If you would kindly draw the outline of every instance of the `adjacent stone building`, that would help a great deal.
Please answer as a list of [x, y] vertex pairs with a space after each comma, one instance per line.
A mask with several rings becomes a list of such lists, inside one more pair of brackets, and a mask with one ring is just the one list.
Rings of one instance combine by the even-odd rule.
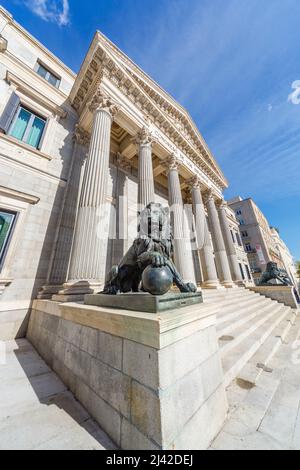
[[298, 286], [297, 273], [295, 262], [291, 253], [290, 253], [289, 249], [283, 240], [281, 239], [279, 230], [277, 228], [271, 227], [271, 231], [275, 246], [280, 254], [281, 260], [284, 268], [294, 283], [295, 286]]
[[234, 212], [238, 221], [240, 236], [247, 255], [252, 272], [254, 280], [258, 280], [265, 269], [268, 262], [272, 261], [277, 263], [278, 267], [286, 270], [294, 282], [295, 278], [295, 269], [293, 259], [287, 247], [280, 237], [278, 231], [270, 226], [268, 221], [262, 212], [251, 198], [243, 199], [239, 196], [229, 201], [229, 205]]
[[100, 32], [96, 33], [77, 76], [17, 23], [7, 11], [1, 8], [0, 13], [0, 219], [0, 304], [1, 340], [24, 335], [32, 300], [38, 297], [61, 301], [80, 300], [85, 293], [100, 290], [110, 267], [120, 259], [136, 235], [136, 220], [138, 209], [153, 201], [168, 205], [173, 209], [174, 253], [175, 262], [184, 280], [195, 281], [199, 287], [218, 288], [233, 287], [250, 280], [245, 256], [230, 232], [236, 223], [224, 201], [223, 190], [229, 186], [222, 172], [189, 114], [169, 95]]
[[238, 261], [239, 267], [244, 284], [252, 284], [253, 280], [251, 272], [251, 268], [249, 264], [248, 257], [243, 244], [241, 238], [239, 227], [239, 223], [235, 214], [235, 213], [229, 205], [227, 205], [227, 216], [229, 224], [230, 233], [234, 244]]

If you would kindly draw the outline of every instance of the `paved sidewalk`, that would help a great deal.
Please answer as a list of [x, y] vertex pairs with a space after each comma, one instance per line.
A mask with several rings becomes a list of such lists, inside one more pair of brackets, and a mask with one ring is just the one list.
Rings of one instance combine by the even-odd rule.
[[58, 378], [45, 363], [27, 340], [22, 339], [6, 343], [7, 350], [5, 364], [3, 359], [3, 352], [0, 358], [0, 449], [60, 449], [73, 450], [80, 449], [93, 450], [113, 449], [114, 445], [108, 437]]
[[283, 344], [273, 358], [267, 365], [269, 371], [261, 374], [255, 387], [248, 389], [242, 388], [234, 382], [228, 387], [228, 396], [230, 408], [229, 417], [220, 433], [212, 444], [211, 449], [222, 450], [277, 450], [300, 449], [300, 316], [298, 316]]

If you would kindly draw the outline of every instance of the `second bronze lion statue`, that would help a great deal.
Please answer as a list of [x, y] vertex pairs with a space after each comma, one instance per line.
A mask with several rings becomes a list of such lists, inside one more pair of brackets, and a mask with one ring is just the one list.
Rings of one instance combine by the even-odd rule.
[[172, 274], [174, 284], [178, 287], [181, 292], [196, 292], [197, 288], [192, 282], [185, 283], [178, 272], [172, 260], [173, 251], [172, 238], [169, 216], [169, 209], [157, 203], [149, 203], [140, 214], [138, 230], [139, 235], [134, 241], [130, 248], [117, 266], [113, 266], [109, 273], [102, 293], [107, 294], [114, 295], [118, 293], [137, 292], [144, 289], [141, 282], [143, 270], [150, 265], [154, 267], [168, 266]]

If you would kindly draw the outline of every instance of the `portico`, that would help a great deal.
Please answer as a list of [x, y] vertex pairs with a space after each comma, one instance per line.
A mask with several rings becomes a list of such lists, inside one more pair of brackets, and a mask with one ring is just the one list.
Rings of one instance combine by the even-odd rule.
[[[85, 164], [80, 163], [78, 155], [78, 145], [74, 145], [73, 164], [80, 174], [77, 194], [69, 190], [65, 205], [76, 205], [76, 216], [66, 278], [55, 290], [57, 249], [53, 261], [48, 280], [53, 299], [63, 301], [74, 300], [86, 293], [100, 290], [103, 285], [107, 271], [125, 251], [129, 243], [126, 238], [135, 238], [134, 228], [130, 231], [129, 221], [149, 202], [159, 202], [170, 207], [174, 240], [174, 258], [176, 266], [185, 281], [197, 282], [198, 286], [209, 288], [232, 287], [241, 280], [234, 258], [234, 248], [230, 244], [224, 213], [219, 209], [223, 202], [222, 192], [227, 186], [226, 180], [198, 130], [185, 110], [103, 36], [97, 32], [70, 95], [70, 100], [78, 115], [77, 133], [85, 136], [84, 144]], [[49, 298], [49, 290], [44, 288], [40, 296]]]

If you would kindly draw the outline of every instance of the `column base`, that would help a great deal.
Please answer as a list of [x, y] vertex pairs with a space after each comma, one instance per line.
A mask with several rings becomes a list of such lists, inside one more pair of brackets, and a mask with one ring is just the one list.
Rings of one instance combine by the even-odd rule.
[[221, 282], [222, 286], [224, 286], [226, 288], [237, 288], [238, 286], [232, 281], [225, 281], [227, 280]]
[[218, 282], [220, 281], [207, 280], [201, 284], [201, 287], [205, 289], [223, 289], [224, 287]]
[[239, 287], [245, 287], [245, 281], [239, 280], [235, 281], [234, 280], [234, 284]]
[[69, 281], [63, 284], [59, 290], [51, 297], [53, 301], [62, 302], [76, 302], [83, 301], [86, 294], [91, 294], [99, 292], [103, 287], [103, 283], [95, 281], [81, 281], [76, 280], [72, 281]]
[[57, 293], [61, 288], [61, 285], [44, 285], [46, 286], [42, 286], [37, 295], [37, 299], [51, 299], [53, 295]]

